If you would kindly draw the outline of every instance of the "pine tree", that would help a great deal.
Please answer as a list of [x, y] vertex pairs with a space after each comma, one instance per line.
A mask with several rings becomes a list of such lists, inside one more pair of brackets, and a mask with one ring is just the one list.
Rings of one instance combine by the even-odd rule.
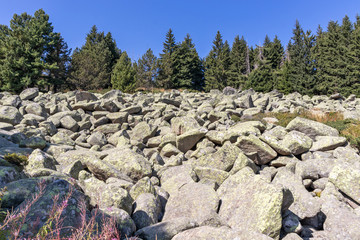
[[351, 93], [358, 95], [356, 96], [360, 96], [360, 18], [358, 14], [356, 17], [356, 21], [354, 25], [354, 30], [352, 33], [350, 44], [349, 49], [350, 47], [349, 55], [351, 64], [349, 65], [350, 71], [350, 75], [349, 73], [347, 84], [351, 89], [346, 92]]
[[220, 89], [224, 88], [227, 84], [229, 73], [230, 63], [230, 49], [229, 45], [227, 41], [223, 42], [222, 37], [219, 31], [218, 31], [214, 40], [212, 49], [209, 54], [206, 58], [205, 63], [205, 90], [209, 91], [211, 89]]
[[153, 53], [152, 49], [148, 49], [144, 55], [138, 60], [136, 69], [137, 71], [137, 87], [143, 87], [147, 88], [154, 87], [156, 78], [157, 78], [158, 73], [157, 62], [157, 58]]
[[240, 40], [239, 36], [236, 36], [233, 43], [231, 50], [230, 55], [231, 64], [229, 68], [229, 74], [228, 85], [237, 88], [246, 86], [245, 85], [246, 80], [246, 76], [249, 70], [250, 70], [247, 62], [248, 54], [248, 49], [247, 44], [243, 36]]
[[274, 64], [273, 59], [274, 54], [276, 47], [275, 49], [274, 43], [271, 42], [270, 38], [266, 35], [263, 46], [257, 46], [256, 51], [257, 53], [256, 66], [249, 76], [246, 86], [248, 88], [253, 88], [255, 91], [266, 92], [273, 90], [275, 84], [273, 74], [274, 69], [271, 67], [276, 64]]
[[4, 37], [1, 41], [1, 49], [0, 79], [2, 79], [2, 89], [5, 90], [18, 92], [25, 88], [34, 86], [45, 87], [48, 83], [49, 78], [46, 74], [48, 71], [57, 68], [56, 63], [50, 63], [46, 62], [46, 57], [52, 47], [54, 34], [52, 25], [49, 21], [49, 17], [42, 9], [35, 11], [34, 16], [24, 13], [20, 15], [14, 14], [13, 18], [10, 22], [10, 28], [2, 27], [1, 33]]
[[178, 47], [175, 52], [175, 54], [177, 61], [175, 61], [175, 69], [177, 69], [176, 82], [177, 83], [176, 88], [184, 88], [191, 89], [189, 88], [198, 89], [202, 89], [203, 85], [204, 76], [202, 64], [191, 38], [188, 33], [184, 40]]
[[286, 78], [291, 82], [293, 89], [302, 94], [314, 94], [315, 86], [317, 84], [315, 80], [315, 74], [314, 57], [311, 51], [315, 44], [315, 37], [311, 33], [311, 31], [304, 32], [300, 25], [298, 21], [296, 21], [295, 28], [293, 31], [293, 36], [287, 47], [288, 51], [287, 60], [289, 64], [288, 75]]
[[318, 32], [317, 45], [314, 49], [314, 53], [316, 57], [316, 75], [318, 82], [317, 86], [320, 93], [326, 94], [330, 94], [334, 92], [340, 92], [340, 87], [341, 82], [345, 77], [345, 75], [342, 68], [345, 68], [345, 63], [341, 62], [341, 57], [338, 55], [341, 54], [340, 39], [341, 34], [340, 27], [338, 23], [331, 20], [328, 25], [327, 32]]
[[284, 49], [280, 41], [276, 35], [273, 42], [266, 43], [266, 41], [265, 40], [264, 47], [264, 56], [266, 59], [266, 60], [273, 70], [277, 70], [279, 69], [284, 57]]
[[104, 32], [98, 32], [97, 27], [94, 25], [87, 36], [85, 45], [81, 48], [74, 51], [71, 64], [72, 72], [70, 80], [75, 86], [77, 88], [86, 90], [108, 88], [111, 84], [111, 73], [115, 63], [121, 52], [116, 46], [115, 42], [112, 38], [110, 32], [105, 36]]
[[176, 78], [177, 70], [179, 69], [175, 69], [176, 61], [179, 61], [177, 60], [175, 52], [178, 46], [176, 44], [174, 35], [171, 28], [169, 30], [166, 35], [166, 39], [164, 43], [163, 44], [163, 51], [161, 55], [160, 53], [159, 66], [159, 75], [156, 82], [159, 87], [162, 87], [167, 89], [172, 88], [177, 85]]
[[136, 72], [132, 65], [131, 60], [128, 56], [125, 50], [121, 55], [120, 58], [115, 65], [111, 75], [111, 80], [112, 88], [122, 90], [120, 91], [127, 92], [133, 92], [136, 86]]
[[72, 49], [69, 49], [67, 44], [64, 40], [60, 33], [54, 33], [53, 39], [53, 43], [51, 47], [48, 51], [48, 54], [46, 58], [46, 62], [52, 64], [56, 64], [56, 68], [48, 70], [48, 83], [52, 90], [56, 92], [59, 88], [63, 87], [64, 88], [68, 77], [69, 69], [69, 64], [71, 60], [70, 54]]

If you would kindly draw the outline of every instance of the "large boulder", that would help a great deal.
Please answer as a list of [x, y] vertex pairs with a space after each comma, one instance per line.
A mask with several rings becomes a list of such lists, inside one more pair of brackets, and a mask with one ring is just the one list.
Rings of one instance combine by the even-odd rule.
[[171, 119], [171, 128], [173, 132], [177, 135], [180, 135], [190, 130], [195, 129], [199, 129], [200, 127], [199, 123], [197, 122], [195, 118], [191, 117], [183, 116], [185, 117], [176, 117]]
[[295, 130], [303, 133], [310, 137], [311, 139], [315, 140], [316, 135], [317, 136], [339, 136], [339, 132], [335, 129], [322, 123], [321, 123], [311, 120], [299, 117], [297, 117], [291, 121], [287, 126], [286, 129], [290, 131]]
[[35, 149], [30, 155], [28, 158], [28, 163], [25, 168], [25, 169], [27, 172], [31, 172], [37, 169], [42, 168], [46, 168], [54, 170], [56, 170], [56, 165], [57, 163], [55, 159], [50, 155], [44, 152], [39, 149]]
[[20, 93], [19, 97], [22, 99], [20, 100], [31, 100], [33, 99], [39, 95], [39, 89], [37, 88], [29, 88], [24, 90]]
[[286, 189], [290, 190], [291, 194], [287, 197], [292, 199], [284, 199], [284, 201], [293, 202], [288, 209], [295, 214], [301, 219], [310, 218], [315, 218], [320, 211], [321, 204], [319, 199], [312, 196], [310, 192], [308, 192], [302, 182], [302, 178], [300, 176], [296, 175], [289, 170], [285, 168], [281, 168], [277, 173], [273, 180], [273, 184], [276, 184]]
[[226, 142], [219, 150], [212, 154], [203, 156], [193, 162], [193, 165], [213, 168], [225, 171], [230, 171], [234, 164], [238, 156], [241, 152], [241, 150], [237, 147], [229, 142]]
[[332, 170], [329, 176], [329, 181], [333, 183], [334, 185], [348, 196], [350, 197], [359, 204], [360, 204], [360, 168], [357, 168], [353, 166], [346, 164], [337, 164]]
[[190, 183], [194, 183], [194, 180], [196, 180], [196, 176], [195, 173], [191, 167], [192, 166], [186, 165], [182, 165], [180, 166], [176, 166], [166, 169], [161, 173], [160, 178], [161, 187], [165, 190], [170, 194], [176, 193], [182, 186], [187, 184]]
[[196, 129], [190, 130], [183, 134], [179, 136], [177, 136], [176, 141], [177, 148], [184, 153], [193, 148], [200, 139], [206, 134], [207, 130], [204, 128], [199, 128], [201, 129]]
[[137, 197], [134, 203], [134, 213], [132, 214], [132, 218], [134, 221], [138, 230], [148, 226], [158, 223], [161, 212], [161, 203], [159, 199], [152, 194], [150, 193], [143, 193]]
[[118, 149], [109, 150], [109, 154], [102, 160], [104, 161], [114, 166], [114, 167], [134, 180], [138, 180], [146, 176], [150, 176], [152, 172], [151, 164], [146, 158], [139, 154], [128, 148], [116, 148]]
[[148, 140], [150, 138], [154, 136], [157, 130], [157, 126], [154, 126], [149, 124], [145, 122], [139, 122], [134, 128], [131, 133], [131, 139], [136, 140], [140, 142], [146, 143]]
[[128, 191], [120, 187], [115, 183], [111, 183], [107, 184], [99, 180], [86, 171], [81, 171], [79, 174], [79, 181], [84, 191], [84, 193], [90, 197], [90, 202], [93, 206], [97, 205], [101, 208], [114, 207], [122, 209], [131, 214], [132, 210], [132, 204], [133, 200], [129, 194]]
[[[233, 229], [244, 229], [264, 234], [276, 239], [280, 237], [280, 231], [282, 224], [282, 219], [281, 214], [283, 202], [283, 192], [281, 188], [266, 182], [258, 175], [249, 178], [245, 171], [244, 176], [240, 176], [241, 180], [238, 184], [227, 190], [226, 193], [221, 196], [222, 203], [219, 212], [222, 222], [226, 223]], [[237, 172], [240, 174], [243, 172]]]
[[77, 103], [82, 101], [89, 102], [93, 101], [97, 101], [98, 99], [94, 94], [86, 91], [80, 91], [76, 92], [75, 96], [75, 100]]
[[10, 106], [0, 106], [0, 122], [11, 123], [9, 124], [15, 125], [19, 124], [23, 118], [23, 117], [20, 113], [17, 108]]
[[347, 141], [345, 137], [326, 136], [316, 136], [310, 151], [327, 151], [336, 149], [338, 147], [345, 145]]
[[[71, 235], [71, 228], [80, 228], [83, 224], [80, 205], [84, 203], [84, 207], [87, 207], [87, 197], [80, 191], [79, 191], [66, 181], [61, 179], [59, 179], [46, 186], [46, 187], [42, 195], [40, 191], [33, 194], [40, 194], [39, 198], [36, 202], [32, 204], [26, 217], [25, 223], [39, 223], [35, 225], [24, 224], [20, 232], [21, 238], [31, 238], [39, 232], [40, 228], [44, 226], [50, 218], [51, 211], [54, 207], [54, 204], [60, 205], [65, 204], [64, 210], [60, 214], [60, 219], [62, 219], [61, 226], [62, 224], [61, 236], [67, 236]], [[25, 208], [28, 203], [25, 201], [14, 210], [18, 211]], [[54, 203], [54, 196], [58, 195], [57, 201]], [[88, 212], [85, 208], [85, 213], [88, 214]]]
[[277, 156], [277, 152], [272, 149], [269, 145], [262, 141], [260, 139], [253, 135], [248, 135], [250, 136], [243, 136], [239, 137], [236, 143], [236, 147], [237, 146], [243, 151], [247, 154], [256, 153], [257, 157], [255, 159], [254, 157], [254, 162], [259, 165], [261, 165], [265, 164], [269, 162]]
[[323, 227], [326, 232], [328, 232], [329, 239], [360, 239], [360, 231], [358, 231], [358, 227], [360, 223], [360, 215], [357, 215], [353, 209], [343, 202], [339, 201], [335, 196], [330, 196], [323, 202], [321, 210], [325, 214], [326, 218]]
[[173, 193], [168, 200], [165, 210], [163, 221], [170, 221], [177, 218], [184, 217], [188, 217], [194, 220], [199, 224], [204, 224], [209, 222], [216, 221], [217, 211], [219, 203], [219, 199], [214, 189], [209, 186], [199, 183], [188, 183], [180, 188], [178, 191]]
[[296, 131], [291, 131], [286, 135], [282, 141], [283, 146], [291, 151], [291, 154], [298, 155], [307, 151], [311, 148], [313, 142], [311, 138], [304, 134], [304, 133]]

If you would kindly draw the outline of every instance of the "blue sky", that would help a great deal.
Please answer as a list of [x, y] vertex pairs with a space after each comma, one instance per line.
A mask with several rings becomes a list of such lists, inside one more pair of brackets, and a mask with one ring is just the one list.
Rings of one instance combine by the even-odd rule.
[[86, 35], [89, 31], [92, 25], [96, 24], [99, 29], [106, 32], [110, 31], [117, 42], [119, 48], [126, 51], [133, 60], [137, 60], [150, 47], [157, 56], [161, 51], [165, 35], [169, 28], [173, 29], [177, 42], [182, 41], [186, 33], [190, 34], [201, 57], [205, 57], [210, 51], [215, 34], [219, 29], [224, 38], [231, 44], [236, 35], [243, 35], [250, 45], [261, 44], [266, 34], [272, 39], [276, 34], [285, 46], [290, 39], [296, 19], [300, 21], [302, 27], [315, 32], [319, 24], [325, 29], [329, 20], [340, 21], [347, 14], [353, 22], [356, 14], [360, 13], [360, 0], [350, 0], [338, 1], [332, 0], [287, 0], [254, 0], [250, 1], [236, 0], [115, 0], [89, 1], [75, 0], [5, 0], [1, 2], [0, 15], [0, 24], [8, 24], [14, 13], [26, 12], [32, 15], [38, 8], [43, 8], [50, 18], [56, 31], [61, 33], [65, 40], [71, 48], [80, 47], [84, 44]]

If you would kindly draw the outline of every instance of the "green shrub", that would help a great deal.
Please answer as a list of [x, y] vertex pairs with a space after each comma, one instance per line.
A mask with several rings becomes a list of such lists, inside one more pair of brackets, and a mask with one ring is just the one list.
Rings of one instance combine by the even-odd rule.
[[15, 153], [9, 153], [4, 156], [4, 159], [10, 163], [20, 166], [24, 166], [28, 164], [28, 157], [24, 155]]

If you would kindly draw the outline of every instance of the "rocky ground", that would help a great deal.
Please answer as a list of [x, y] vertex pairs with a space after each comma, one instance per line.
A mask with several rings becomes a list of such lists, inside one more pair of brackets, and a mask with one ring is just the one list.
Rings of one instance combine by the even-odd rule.
[[[296, 94], [284, 95], [275, 91], [267, 94], [256, 93], [250, 90], [239, 92], [231, 88], [227, 88], [222, 92], [214, 90], [209, 93], [194, 93], [174, 91], [155, 94], [126, 94], [113, 90], [103, 95], [77, 91], [65, 93], [41, 93], [36, 89], [27, 89], [18, 96], [0, 92], [0, 187], [8, 187], [1, 201], [2, 209], [21, 208], [37, 189], [37, 184], [41, 178], [47, 185], [44, 193], [30, 209], [22, 234], [32, 237], [47, 220], [53, 203], [52, 196], [59, 194], [62, 198], [69, 192], [72, 184], [76, 186], [62, 215], [64, 219], [63, 226], [78, 226], [81, 216], [78, 203], [85, 203], [89, 217], [96, 209], [115, 218], [122, 236], [136, 236], [143, 239], [360, 239], [360, 156], [335, 129], [321, 123], [299, 117], [291, 121], [286, 128], [276, 125], [276, 119], [266, 119], [267, 122], [253, 121], [250, 116], [264, 111], [291, 112], [302, 109], [320, 112], [333, 111], [342, 112], [346, 118], [360, 118], [360, 100], [353, 96], [344, 99], [340, 95], [307, 97]], [[10, 153], [28, 155], [28, 163], [21, 168], [5, 160], [5, 155]], [[246, 121], [233, 122], [233, 115]]]

